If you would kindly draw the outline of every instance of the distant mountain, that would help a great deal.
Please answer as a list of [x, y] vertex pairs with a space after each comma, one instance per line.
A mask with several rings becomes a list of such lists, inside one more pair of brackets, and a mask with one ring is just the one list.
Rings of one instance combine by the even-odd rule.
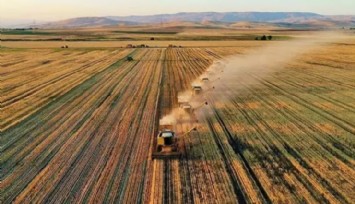
[[188, 21], [197, 22], [208, 21], [231, 22], [245, 21], [258, 22], [281, 22], [299, 19], [308, 19], [319, 18], [323, 16], [315, 13], [297, 12], [222, 12], [193, 12], [187, 13], [183, 13], [171, 14], [166, 14], [143, 16], [122, 16], [124, 17], [116, 16], [110, 16], [106, 17], [114, 20], [125, 21], [131, 21], [139, 23], [154, 23], [176, 21]]
[[133, 25], [138, 23], [111, 19], [106, 17], [81, 17], [79, 18], [75, 18], [59, 21], [44, 24], [39, 27], [48, 28], [65, 28], [84, 27], [100, 27], [105, 26], [126, 25]]
[[269, 23], [283, 27], [293, 27], [294, 24], [298, 28], [304, 27], [305, 28], [309, 27], [314, 28], [327, 28], [343, 26], [355, 26], [355, 16], [327, 16], [314, 13], [304, 12], [192, 12], [188, 13], [183, 13], [140, 16], [118, 16], [96, 17], [86, 17], [76, 18], [60, 21], [44, 24], [40, 27], [47, 28], [62, 28], [85, 27], [96, 27], [107, 26], [126, 25], [149, 24], [153, 24], [173, 22], [188, 22], [204, 24], [204, 22], [214, 22], [222, 24], [226, 26], [234, 24], [238, 22]]

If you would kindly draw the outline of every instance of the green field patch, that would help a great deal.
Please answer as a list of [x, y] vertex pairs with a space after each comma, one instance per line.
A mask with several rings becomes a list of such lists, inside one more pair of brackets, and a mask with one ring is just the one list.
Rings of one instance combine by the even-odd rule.
[[34, 30], [4, 30], [0, 33], [2, 33], [2, 35], [59, 35], [56, 33], [46, 32]]

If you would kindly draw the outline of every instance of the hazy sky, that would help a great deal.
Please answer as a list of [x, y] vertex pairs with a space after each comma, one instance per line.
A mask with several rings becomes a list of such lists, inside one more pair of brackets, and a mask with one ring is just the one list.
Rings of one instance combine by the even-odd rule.
[[11, 19], [21, 19], [45, 21], [69, 18], [82, 16], [133, 15], [158, 14], [169, 13], [198, 11], [277, 11], [308, 11], [323, 14], [336, 14], [355, 15], [355, 0], [264, 0], [124, 0], [34, 0], [0, 0], [0, 16], [2, 20]]

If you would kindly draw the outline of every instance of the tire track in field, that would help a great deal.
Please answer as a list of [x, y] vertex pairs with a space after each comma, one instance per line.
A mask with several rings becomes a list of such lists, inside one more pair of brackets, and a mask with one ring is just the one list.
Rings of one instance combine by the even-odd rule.
[[[323, 198], [321, 192], [318, 192], [317, 188], [312, 185], [307, 179], [301, 176], [302, 174], [292, 163], [287, 157], [282, 154], [282, 153], [277, 147], [272, 138], [267, 138], [268, 134], [261, 128], [262, 127], [255, 122], [263, 120], [254, 112], [250, 110], [251, 114], [247, 112], [235, 102], [232, 104], [241, 112], [248, 122], [250, 124], [254, 127], [258, 134], [265, 137], [260, 137], [261, 140], [264, 141], [265, 147], [267, 150], [272, 149], [272, 155], [278, 155], [276, 156], [272, 156], [273, 160], [268, 159], [268, 157], [262, 158], [258, 156], [260, 161], [265, 159], [271, 164], [276, 161], [279, 165], [280, 163], [284, 169], [289, 169], [287, 168], [292, 167], [293, 171], [297, 172], [295, 174], [299, 180], [303, 185], [305, 187], [311, 192], [313, 197], [318, 200], [322, 200], [325, 202], [329, 202]], [[275, 173], [269, 171], [269, 170], [266, 166], [266, 170], [270, 178], [274, 178], [276, 176]], [[292, 187], [289, 183], [283, 183], [291, 193], [292, 191]], [[258, 155], [263, 155], [264, 153], [259, 151], [258, 149], [254, 149], [256, 150]], [[300, 202], [302, 201], [297, 197], [294, 198]], [[270, 127], [266, 130], [273, 131]], [[262, 122], [263, 126], [266, 124]], [[294, 193], [290, 195], [295, 196]], [[274, 132], [272, 132], [272, 133], [274, 137]], [[282, 174], [278, 176], [279, 178]]]
[[210, 119], [206, 119], [207, 121], [208, 126], [210, 129], [216, 144], [217, 144], [219, 150], [224, 162], [224, 165], [232, 182], [235, 195], [237, 196], [238, 203], [242, 204], [248, 202], [246, 193], [245, 192], [242, 187], [241, 182], [238, 178], [237, 174], [238, 173], [233, 170], [232, 166], [232, 162], [230, 158], [224, 149], [222, 142], [219, 137], [217, 132], [216, 131], [212, 122]]
[[[353, 158], [355, 154], [352, 151], [349, 146], [347, 150], [343, 148], [340, 149], [338, 145], [332, 146], [328, 145], [328, 140], [325, 141], [313, 133], [322, 133], [322, 137], [323, 136], [334, 144], [341, 144], [333, 138], [331, 134], [313, 126], [313, 122], [309, 120], [305, 117], [302, 117], [291, 109], [289, 108], [278, 110], [274, 112], [280, 115], [288, 120], [298, 128], [308, 135], [315, 143], [321, 146], [324, 150], [332, 155], [341, 161], [351, 169], [354, 167], [354, 164], [347, 158], [337, 152], [332, 148], [337, 148], [345, 154], [351, 158]], [[261, 98], [262, 93], [257, 93], [250, 88], [249, 90], [257, 100], [263, 103], [267, 104], [268, 107], [273, 107], [272, 102]], [[323, 177], [322, 180], [326, 180]], [[270, 111], [274, 110], [271, 108]], [[295, 137], [298, 135], [294, 135]]]
[[263, 203], [271, 203], [271, 199], [269, 197], [267, 193], [261, 184], [261, 183], [252, 169], [247, 160], [241, 151], [241, 149], [242, 145], [237, 142], [234, 138], [231, 133], [228, 129], [221, 117], [217, 111], [214, 107], [213, 102], [212, 104], [212, 109], [217, 120], [219, 125], [222, 127], [224, 133], [227, 137], [229, 145], [231, 146], [236, 155], [241, 158], [242, 164], [247, 170], [252, 179], [252, 181], [258, 189], [257, 191], [260, 192], [261, 200], [262, 198]]
[[[314, 126], [312, 121], [307, 118], [308, 117], [303, 117], [287, 106], [286, 108], [275, 110], [275, 113], [280, 115], [288, 120], [293, 124], [297, 126], [301, 130], [305, 133], [311, 138], [318, 144], [320, 145], [331, 154], [352, 168], [354, 168], [354, 164], [353, 164], [346, 158], [333, 150], [335, 148], [341, 151], [350, 158], [354, 158], [355, 152], [347, 145], [343, 143], [340, 143], [337, 139], [333, 137], [333, 135], [321, 129]], [[272, 105], [272, 101], [266, 100], [260, 96], [264, 93], [257, 92], [252, 89], [245, 86], [245, 89], [249, 90], [257, 100], [268, 105], [269, 107], [273, 107]], [[333, 147], [327, 144], [327, 141], [323, 141], [318, 137], [313, 134], [315, 133], [321, 133], [327, 139], [333, 143]], [[341, 149], [340, 146], [345, 146]], [[277, 99], [273, 100], [277, 102]]]
[[289, 92], [272, 82], [256, 77], [254, 77], [258, 80], [263, 84], [268, 87], [280, 93], [281, 94], [288, 96], [291, 100], [300, 105], [310, 110], [336, 124], [343, 129], [348, 132], [355, 135], [355, 132], [353, 124], [349, 123], [350, 122], [344, 120], [329, 112], [324, 110], [322, 110], [307, 101], [307, 100], [303, 99], [295, 94]]
[[[318, 181], [322, 181], [323, 186], [330, 192], [332, 192], [335, 197], [341, 201], [345, 203], [348, 203], [344, 196], [339, 192], [317, 172], [310, 168], [306, 162], [298, 156], [297, 154], [295, 158], [295, 154], [291, 154], [301, 165], [303, 167], [308, 170], [312, 172], [312, 173]], [[288, 141], [284, 140], [282, 136], [277, 132], [272, 129], [267, 122], [263, 120], [255, 111], [251, 110], [249, 110], [253, 117], [254, 118], [258, 121], [265, 127], [266, 127], [269, 132], [272, 133], [274, 139], [277, 139], [282, 146], [287, 150], [289, 150], [290, 145], [289, 147]], [[273, 153], [276, 155], [282, 156], [284, 157], [284, 162], [288, 161], [287, 157], [283, 156], [281, 150], [280, 152], [277, 148], [272, 150], [278, 150], [278, 152]], [[319, 192], [317, 196], [316, 195], [317, 200], [322, 199], [320, 200], [326, 201], [324, 197], [320, 192]], [[309, 184], [307, 180], [300, 177], [302, 183], [303, 181], [303, 185], [308, 188]], [[288, 166], [292, 166], [296, 170], [292, 163], [288, 162]], [[273, 144], [272, 139], [268, 142], [268, 144]], [[266, 135], [268, 134], [260, 132], [260, 135]], [[316, 192], [316, 188], [315, 187], [312, 191], [312, 192]], [[302, 175], [299, 171], [296, 175]], [[259, 125], [255, 124], [253, 125], [256, 127]], [[250, 122], [254, 119], [250, 118]], [[235, 106], [236, 105], [238, 104], [234, 102]], [[250, 115], [247, 113], [244, 114], [248, 114], [244, 116]], [[237, 109], [241, 109], [240, 107]], [[262, 130], [260, 129], [260, 131], [264, 131]]]
[[[315, 93], [312, 95], [316, 96], [321, 99], [325, 101], [329, 102], [338, 106], [339, 107], [351, 112], [355, 113], [355, 107], [350, 104], [347, 104], [335, 99], [329, 98], [325, 98], [327, 97], [322, 96], [322, 94]], [[292, 82], [288, 80], [285, 80], [281, 78], [278, 78], [278, 81], [280, 81], [292, 87], [296, 88], [296, 90], [301, 90], [305, 88], [307, 87], [301, 85], [298, 83]], [[312, 84], [313, 82], [314, 81], [309, 81], [303, 78], [302, 80]], [[293, 78], [295, 78], [294, 75]], [[341, 93], [336, 93], [339, 94]], [[332, 89], [331, 91], [333, 91]]]

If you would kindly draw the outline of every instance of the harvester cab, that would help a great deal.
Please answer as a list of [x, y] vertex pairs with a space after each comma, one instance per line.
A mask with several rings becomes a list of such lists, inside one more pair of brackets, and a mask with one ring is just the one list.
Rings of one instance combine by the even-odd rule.
[[155, 146], [154, 153], [153, 151], [152, 158], [155, 159], [169, 159], [178, 158], [182, 155], [181, 154], [178, 147], [178, 141], [175, 133], [172, 129], [172, 125], [160, 125], [160, 130], [157, 136]]
[[[162, 128], [161, 130], [158, 134], [156, 142], [154, 151], [152, 155], [152, 159], [171, 159], [180, 158], [182, 155], [182, 149], [179, 148], [178, 144], [178, 140], [176, 136], [175, 132], [170, 129], [164, 129], [164, 128], [168, 126], [160, 126]], [[193, 131], [197, 131], [197, 127], [193, 126], [191, 129], [184, 133], [180, 136], [181, 138], [187, 135]]]
[[193, 85], [195, 86], [192, 86], [193, 93], [196, 95], [200, 94], [202, 91], [202, 87], [197, 85]]

